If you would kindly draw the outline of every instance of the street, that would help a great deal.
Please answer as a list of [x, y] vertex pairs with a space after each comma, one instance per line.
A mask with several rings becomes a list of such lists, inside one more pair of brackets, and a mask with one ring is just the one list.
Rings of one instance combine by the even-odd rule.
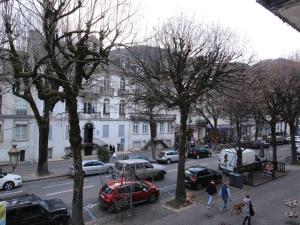
[[[151, 223], [154, 219], [153, 215], [155, 214], [155, 218], [164, 218], [174, 213], [173, 211], [160, 207], [166, 200], [174, 197], [176, 186], [177, 162], [169, 165], [163, 165], [166, 167], [167, 173], [164, 180], [160, 181], [153, 181], [160, 189], [160, 197], [158, 202], [153, 204], [142, 204], [135, 208], [135, 213], [138, 215], [145, 214], [141, 217], [128, 218], [129, 224], [134, 224]], [[56, 198], [62, 199], [67, 205], [70, 210], [72, 202], [73, 181], [71, 177], [62, 177], [60, 178], [50, 179], [32, 182], [24, 183], [22, 187], [14, 189], [8, 192], [0, 191], [0, 197], [12, 194], [25, 193], [33, 193], [45, 199]], [[103, 224], [107, 224], [116, 222], [116, 216], [98, 207], [98, 193], [101, 186], [101, 181], [109, 180], [111, 175], [101, 175], [101, 180], [98, 174], [94, 176], [87, 176], [84, 180], [84, 219], [87, 224], [99, 223]], [[200, 159], [188, 159], [186, 162], [186, 167], [193, 165], [200, 165], [217, 170], [218, 166], [218, 159], [217, 155], [211, 156], [213, 157]], [[280, 146], [278, 150], [278, 158], [282, 159], [290, 154], [289, 146]], [[199, 191], [192, 191], [200, 197], [199, 203], [203, 203], [204, 206], [207, 197], [203, 188]], [[250, 190], [255, 189], [255, 191], [265, 187], [265, 184], [254, 188], [252, 187], [244, 186], [244, 190]], [[238, 189], [232, 188], [234, 195], [238, 195], [242, 192]], [[278, 179], [277, 184], [282, 179]], [[300, 189], [296, 189], [293, 187], [294, 191]], [[269, 150], [270, 156], [272, 152]], [[147, 214], [143, 213], [147, 210]]]

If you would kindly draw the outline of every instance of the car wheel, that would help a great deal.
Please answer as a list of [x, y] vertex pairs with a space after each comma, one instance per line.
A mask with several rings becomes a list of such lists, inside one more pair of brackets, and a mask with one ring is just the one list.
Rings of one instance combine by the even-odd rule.
[[156, 177], [158, 181], [159, 180], [163, 180], [164, 178], [164, 173], [163, 172], [159, 172]]
[[84, 178], [86, 175], [84, 171], [82, 173]]
[[114, 173], [113, 172], [113, 168], [111, 167], [109, 167], [106, 172], [108, 174]]
[[56, 219], [50, 224], [57, 225], [65, 225], [66, 223], [62, 218], [60, 219]]
[[169, 164], [171, 163], [171, 159], [167, 159], [166, 163]]
[[148, 199], [149, 202], [152, 203], [156, 202], [158, 198], [156, 194], [151, 194]]
[[111, 206], [108, 210], [109, 212], [114, 213], [119, 213], [121, 210], [121, 208], [116, 205]]
[[14, 187], [14, 183], [10, 181], [9, 181], [5, 183], [4, 182], [3, 188], [5, 191], [12, 190]]
[[198, 155], [195, 157], [198, 159], [201, 157]]

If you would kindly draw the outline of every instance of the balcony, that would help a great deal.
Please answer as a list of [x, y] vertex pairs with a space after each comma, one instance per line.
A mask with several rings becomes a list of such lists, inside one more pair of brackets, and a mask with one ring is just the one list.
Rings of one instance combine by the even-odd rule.
[[103, 118], [110, 118], [110, 112], [105, 112], [107, 113], [103, 113]]
[[81, 113], [79, 114], [79, 118], [82, 119], [101, 119], [101, 112], [96, 112], [88, 114]]
[[113, 97], [114, 93], [114, 89], [109, 87], [100, 87], [100, 95], [104, 96]]
[[129, 94], [129, 90], [123, 89], [118, 89], [118, 95], [119, 97], [123, 97]]

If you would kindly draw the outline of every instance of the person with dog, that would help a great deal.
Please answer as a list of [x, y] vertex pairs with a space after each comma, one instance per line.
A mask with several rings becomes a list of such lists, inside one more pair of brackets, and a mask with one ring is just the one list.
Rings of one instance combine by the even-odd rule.
[[244, 199], [243, 202], [244, 200], [245, 208], [245, 217], [243, 221], [243, 225], [246, 225], [246, 221], [248, 221], [248, 225], [251, 225], [251, 217], [254, 216], [254, 212], [252, 203], [250, 197], [250, 196], [251, 195], [247, 194]]
[[211, 205], [215, 204], [214, 200], [214, 196], [217, 192], [216, 186], [214, 181], [213, 180], [207, 185], [206, 189], [206, 193], [207, 192], [209, 196], [207, 204], [206, 208], [207, 207], [209, 209]]
[[227, 209], [227, 204], [229, 199], [231, 202], [231, 195], [230, 190], [227, 184], [225, 183], [224, 182], [220, 189], [219, 195], [222, 199], [223, 201], [223, 205], [222, 205], [220, 210], [221, 212], [222, 214], [223, 212], [224, 211], [222, 210]]

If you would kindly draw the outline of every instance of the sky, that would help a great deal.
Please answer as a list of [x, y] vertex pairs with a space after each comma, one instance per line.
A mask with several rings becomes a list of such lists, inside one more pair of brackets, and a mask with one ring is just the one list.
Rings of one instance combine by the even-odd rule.
[[246, 41], [250, 49], [256, 56], [257, 60], [271, 58], [288, 57], [300, 49], [300, 33], [295, 30], [287, 24], [283, 22], [273, 14], [264, 8], [254, 0], [131, 0], [138, 4], [140, 17], [139, 23], [145, 30], [151, 30], [151, 27], [155, 26], [168, 18], [182, 13], [188, 16], [193, 16], [198, 22], [216, 23], [229, 28], [240, 36], [241, 39]]

